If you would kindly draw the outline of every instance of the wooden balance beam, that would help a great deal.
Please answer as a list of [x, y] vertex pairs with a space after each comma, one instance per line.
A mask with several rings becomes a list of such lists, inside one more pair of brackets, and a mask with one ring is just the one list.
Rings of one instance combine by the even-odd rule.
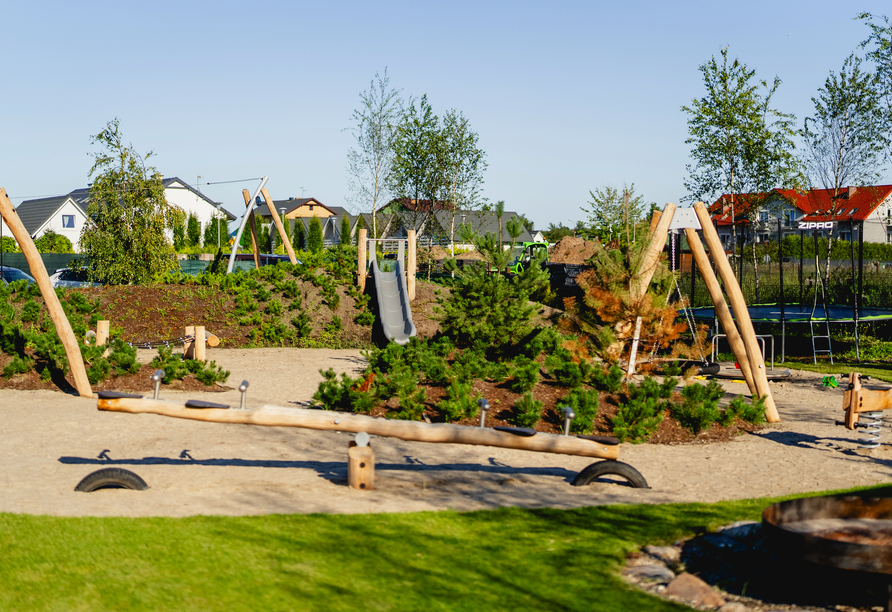
[[616, 460], [619, 449], [617, 444], [589, 438], [543, 433], [527, 436], [494, 429], [441, 423], [431, 424], [420, 422], [381, 418], [333, 411], [282, 407], [273, 405], [264, 405], [251, 409], [234, 409], [224, 405], [195, 401], [179, 402], [153, 399], [107, 392], [99, 392], [98, 410], [139, 414], [146, 413], [207, 422], [289, 427], [357, 433], [365, 432], [371, 435], [391, 437], [407, 441], [479, 445]]

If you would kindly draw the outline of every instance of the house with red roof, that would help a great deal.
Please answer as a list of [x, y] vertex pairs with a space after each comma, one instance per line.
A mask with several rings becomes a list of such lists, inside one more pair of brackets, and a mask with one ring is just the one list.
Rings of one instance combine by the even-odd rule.
[[732, 222], [732, 196], [725, 193], [709, 207], [722, 242], [730, 249], [733, 224], [737, 229], [738, 241], [750, 242], [754, 240], [758, 242], [777, 240], [779, 228], [782, 236], [816, 232], [825, 237], [833, 227], [833, 237], [844, 240], [858, 239], [863, 226], [864, 242], [892, 243], [892, 185], [852, 187], [837, 190], [817, 189], [802, 191], [791, 189], [777, 189], [761, 194], [734, 194]]

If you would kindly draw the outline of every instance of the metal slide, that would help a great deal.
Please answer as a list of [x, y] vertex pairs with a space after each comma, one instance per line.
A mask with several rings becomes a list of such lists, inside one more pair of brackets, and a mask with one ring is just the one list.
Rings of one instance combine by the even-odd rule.
[[409, 343], [409, 338], [416, 335], [416, 328], [413, 320], [402, 260], [396, 261], [395, 271], [388, 272], [380, 270], [377, 260], [371, 259], [371, 272], [374, 280], [382, 328], [387, 339], [401, 345]]

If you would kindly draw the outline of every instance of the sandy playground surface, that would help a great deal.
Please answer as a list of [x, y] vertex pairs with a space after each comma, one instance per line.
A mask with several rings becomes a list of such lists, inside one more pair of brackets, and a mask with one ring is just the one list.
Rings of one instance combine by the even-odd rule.
[[[569, 483], [592, 459], [479, 446], [414, 443], [388, 438], [372, 438], [376, 458], [376, 490], [360, 492], [346, 487], [346, 450], [352, 434], [295, 429], [203, 423], [159, 416], [98, 412], [95, 401], [49, 391], [0, 390], [0, 512], [79, 516], [132, 516], [249, 515], [273, 513], [362, 513], [453, 509], [468, 510], [505, 506], [565, 508], [614, 503], [708, 502], [887, 483], [892, 475], [892, 435], [883, 427], [884, 445], [872, 451], [858, 450], [855, 433], [833, 423], [842, 417], [842, 389], [823, 389], [819, 375], [796, 371], [791, 381], [771, 384], [783, 422], [726, 443], [675, 446], [622, 444], [619, 459], [639, 469], [652, 488], [646, 490], [606, 483], [574, 488]], [[306, 406], [321, 379], [319, 368], [350, 372], [364, 367], [359, 351], [283, 349], [209, 349], [209, 357], [231, 372], [230, 387], [249, 379], [248, 405], [268, 403], [284, 406]], [[84, 476], [105, 466], [117, 466], [137, 472], [151, 487], [146, 491], [103, 490], [88, 494], [73, 489]], [[237, 390], [189, 396], [238, 406]], [[728, 381], [723, 383], [731, 393], [746, 393], [745, 385]], [[162, 398], [186, 397], [184, 393], [162, 390]]]

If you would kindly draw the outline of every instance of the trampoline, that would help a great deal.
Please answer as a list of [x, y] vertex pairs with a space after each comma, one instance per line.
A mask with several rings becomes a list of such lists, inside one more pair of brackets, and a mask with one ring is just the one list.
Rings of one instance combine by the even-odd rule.
[[[755, 323], [780, 323], [782, 327], [781, 362], [783, 363], [785, 355], [785, 327], [786, 323], [797, 324], [808, 324], [812, 326], [813, 358], [820, 352], [830, 353], [832, 364], [832, 353], [829, 347], [830, 341], [829, 324], [834, 323], [852, 323], [856, 325], [860, 323], [892, 319], [892, 309], [872, 308], [857, 308], [857, 319], [853, 306], [837, 305], [825, 305], [771, 304], [748, 305], [749, 318]], [[689, 309], [694, 319], [706, 321], [714, 321], [716, 330], [719, 330], [714, 307], [698, 307]], [[813, 340], [827, 338], [828, 350], [817, 350]], [[827, 335], [815, 335], [814, 324], [827, 324]], [[858, 335], [856, 330], [856, 344], [858, 341]]]
[[[761, 304], [748, 306], [748, 310], [751, 320], [755, 322], [767, 322], [780, 323], [785, 321], [791, 323], [807, 323], [811, 321], [817, 323], [822, 323], [829, 318], [829, 323], [851, 323], [855, 321], [852, 306], [830, 305], [826, 306], [827, 316], [824, 315], [824, 307], [820, 304], [813, 310], [812, 306], [792, 305], [783, 305], [783, 312], [780, 304]], [[858, 317], [858, 322], [866, 322], [892, 319], [892, 309], [870, 308], [859, 308]], [[690, 309], [695, 319], [712, 321], [715, 317], [714, 307], [699, 307]]]

